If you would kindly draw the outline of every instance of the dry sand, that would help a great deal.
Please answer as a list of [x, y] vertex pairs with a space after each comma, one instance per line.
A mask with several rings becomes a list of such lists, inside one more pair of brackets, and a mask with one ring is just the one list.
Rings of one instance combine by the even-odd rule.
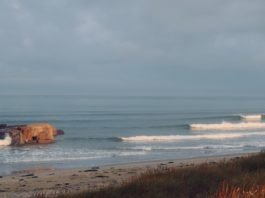
[[172, 167], [180, 168], [197, 165], [203, 163], [214, 163], [222, 161], [227, 161], [236, 158], [251, 155], [249, 154], [237, 154], [233, 155], [230, 155], [214, 157], [207, 157], [186, 159], [155, 161], [136, 163], [118, 165], [98, 167], [92, 167], [85, 169], [67, 169], [62, 170], [42, 168], [37, 169], [25, 170], [10, 174], [11, 175], [0, 176], [0, 198], [26, 198], [35, 193], [44, 192], [48, 193], [59, 192], [79, 192], [85, 190], [94, 190], [111, 185], [117, 185], [131, 178], [149, 170], [160, 168], [174, 168]]

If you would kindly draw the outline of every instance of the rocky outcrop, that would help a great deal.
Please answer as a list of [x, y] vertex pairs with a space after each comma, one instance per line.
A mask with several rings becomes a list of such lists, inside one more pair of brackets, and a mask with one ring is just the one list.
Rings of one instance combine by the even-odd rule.
[[58, 130], [50, 124], [46, 123], [35, 123], [33, 124], [24, 125], [10, 126], [3, 126], [0, 132], [0, 137], [1, 139], [1, 135], [5, 137], [5, 133], [9, 135], [11, 139], [11, 145], [15, 145], [15, 146], [27, 144], [42, 144], [53, 143], [55, 140], [55, 136], [64, 134], [63, 130]]

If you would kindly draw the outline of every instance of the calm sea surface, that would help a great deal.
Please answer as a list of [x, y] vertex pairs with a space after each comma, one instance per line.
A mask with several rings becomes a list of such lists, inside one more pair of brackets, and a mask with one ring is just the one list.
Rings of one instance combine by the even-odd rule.
[[[38, 167], [71, 168], [76, 167], [85, 167], [163, 159], [187, 158], [259, 151], [265, 147], [265, 124], [262, 118], [264, 112], [265, 102], [265, 97], [123, 97], [69, 96], [0, 96], [0, 123], [5, 123], [9, 125], [42, 122], [48, 122], [65, 131], [66, 135], [58, 137], [55, 144], [14, 147], [8, 146], [0, 147], [0, 170], [1, 174], [23, 169]], [[260, 114], [260, 119], [248, 120], [243, 116]]]

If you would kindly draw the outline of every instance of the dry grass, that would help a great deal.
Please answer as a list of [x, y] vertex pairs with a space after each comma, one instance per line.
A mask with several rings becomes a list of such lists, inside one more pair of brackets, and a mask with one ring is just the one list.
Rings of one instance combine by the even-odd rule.
[[238, 187], [231, 187], [227, 185], [223, 184], [220, 188], [218, 192], [214, 195], [210, 196], [213, 198], [264, 198], [265, 196], [265, 185], [261, 186], [254, 186], [250, 188], [247, 190], [242, 189]]
[[242, 197], [246, 198], [255, 197], [265, 197], [265, 153], [260, 153], [260, 154], [246, 158], [241, 158], [228, 162], [222, 162], [215, 164], [203, 164], [198, 166], [179, 169], [158, 169], [147, 172], [138, 177], [134, 178], [118, 187], [109, 187], [92, 192], [85, 192], [77, 194], [48, 195], [42, 194], [34, 195], [33, 198], [84, 198], [88, 197], [91, 198], [115, 198], [124, 197], [128, 198], [141, 197], [147, 198], [182, 197], [202, 198], [207, 197], [211, 198], [216, 197], [220, 198], [223, 197]]

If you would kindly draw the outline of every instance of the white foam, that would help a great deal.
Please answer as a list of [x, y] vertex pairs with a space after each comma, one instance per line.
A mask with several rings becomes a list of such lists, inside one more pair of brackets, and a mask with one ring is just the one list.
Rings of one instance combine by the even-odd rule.
[[236, 123], [224, 122], [220, 124], [190, 124], [190, 128], [193, 130], [242, 130], [259, 129], [265, 129], [265, 123], [259, 122], [248, 122]]
[[[214, 149], [235, 149], [242, 148], [246, 145], [240, 144], [236, 145], [207, 145], [189, 146], [154, 146], [150, 147], [147, 149], [143, 148], [143, 150], [150, 151], [164, 151], [179, 150], [197, 150]], [[136, 150], [142, 147], [129, 147], [131, 148], [126, 148], [129, 150]]]
[[4, 139], [2, 140], [0, 140], [0, 146], [6, 146], [11, 145], [12, 140], [10, 136], [8, 135], [10, 134], [6, 134]]
[[254, 115], [240, 115], [240, 117], [242, 120], [251, 121], [258, 121], [262, 120], [262, 114], [258, 114]]
[[67, 161], [86, 160], [92, 160], [96, 159], [109, 158], [126, 156], [130, 156], [145, 155], [147, 151], [98, 151], [86, 152], [84, 151], [76, 152], [75, 155], [70, 151], [59, 151], [58, 153], [48, 152], [37, 150], [33, 150], [29, 153], [24, 153], [24, 155], [21, 153], [15, 155], [15, 157], [8, 154], [3, 157], [3, 161], [0, 162], [3, 163], [14, 163], [45, 162]]
[[252, 132], [250, 133], [226, 133], [212, 134], [192, 135], [178, 135], [158, 136], [146, 136], [144, 135], [140, 136], [122, 137], [120, 138], [124, 141], [141, 142], [160, 141], [172, 141], [189, 140], [208, 139], [216, 140], [223, 139], [228, 139], [246, 137], [256, 135], [261, 135], [259, 136], [265, 135], [265, 132]]
[[127, 149], [130, 150], [134, 150], [147, 151], [152, 151], [153, 149], [153, 147], [147, 146], [138, 146], [134, 147], [131, 147]]

